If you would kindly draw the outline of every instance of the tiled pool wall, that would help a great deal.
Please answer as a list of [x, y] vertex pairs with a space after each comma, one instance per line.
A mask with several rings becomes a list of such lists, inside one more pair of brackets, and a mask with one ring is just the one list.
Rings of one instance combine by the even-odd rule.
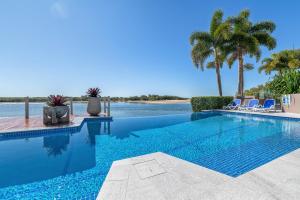
[[110, 118], [84, 118], [80, 123], [66, 127], [53, 127], [39, 128], [27, 130], [26, 130], [4, 131], [0, 132], [0, 140], [13, 138], [23, 136], [28, 137], [26, 136], [33, 137], [37, 137], [50, 134], [61, 133], [75, 133], [80, 131], [82, 127], [85, 122], [91, 122], [95, 121], [108, 122], [106, 121], [113, 122], [112, 117], [108, 117]]

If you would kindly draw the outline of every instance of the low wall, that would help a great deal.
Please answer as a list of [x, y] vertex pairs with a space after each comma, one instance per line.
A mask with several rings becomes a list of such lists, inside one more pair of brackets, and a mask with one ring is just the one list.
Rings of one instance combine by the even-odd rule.
[[300, 94], [291, 94], [290, 97], [291, 95], [290, 100], [290, 105], [283, 105], [283, 111], [285, 112], [292, 113], [296, 113], [300, 114]]

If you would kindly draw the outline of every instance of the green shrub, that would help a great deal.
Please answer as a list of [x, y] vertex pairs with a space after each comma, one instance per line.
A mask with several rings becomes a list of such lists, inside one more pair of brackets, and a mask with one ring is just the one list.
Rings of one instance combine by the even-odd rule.
[[281, 97], [281, 95], [290, 94], [300, 93], [300, 72], [297, 70], [288, 70], [281, 74], [279, 74], [274, 76], [273, 80], [267, 83], [266, 86], [271, 92], [275, 97]]
[[204, 96], [202, 97], [192, 97], [191, 99], [191, 103], [193, 112], [199, 112], [203, 110], [220, 109], [224, 106], [227, 105], [233, 101], [233, 97], [229, 96], [217, 97], [219, 96]]

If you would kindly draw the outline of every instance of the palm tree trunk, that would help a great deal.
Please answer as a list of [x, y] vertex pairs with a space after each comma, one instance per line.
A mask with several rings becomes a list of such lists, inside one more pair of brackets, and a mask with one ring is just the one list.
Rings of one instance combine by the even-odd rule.
[[220, 65], [217, 61], [216, 64], [216, 68], [217, 82], [218, 86], [219, 96], [222, 96], [222, 87], [221, 78], [220, 69]]
[[243, 96], [244, 90], [244, 70], [243, 61], [243, 57], [241, 49], [238, 49], [238, 57], [239, 63], [238, 78], [239, 81], [238, 86], [238, 90], [237, 95], [239, 96]]
[[218, 54], [218, 49], [215, 48], [214, 55], [215, 53], [215, 64], [216, 70], [217, 82], [218, 86], [219, 96], [222, 96], [222, 86], [221, 79], [220, 68], [220, 64]]

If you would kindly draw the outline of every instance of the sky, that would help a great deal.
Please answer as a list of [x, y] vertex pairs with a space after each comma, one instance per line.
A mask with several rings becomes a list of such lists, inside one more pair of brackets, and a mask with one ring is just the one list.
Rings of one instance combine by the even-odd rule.
[[[300, 12], [300, 1], [293, 0], [277, 1], [242, 0], [124, 0], [0, 0], [0, 96], [47, 96], [51, 94], [62, 94], [66, 96], [78, 96], [85, 95], [86, 90], [90, 87], [101, 87], [103, 96], [129, 96], [146, 94], [175, 95], [185, 97], [209, 95], [218, 95], [215, 71], [211, 70], [200, 71], [195, 68], [190, 57], [189, 35], [195, 31], [208, 31], [212, 13], [218, 9], [222, 9], [225, 17], [236, 15], [243, 9], [250, 9], [251, 13], [250, 19], [254, 22], [266, 20], [271, 20], [276, 23], [276, 29], [273, 35], [277, 40], [277, 46], [272, 52], [262, 47], [263, 53], [262, 58], [281, 50], [300, 47], [300, 28], [299, 24]], [[224, 95], [234, 95], [237, 89], [237, 62], [230, 71], [225, 64], [221, 71]], [[245, 73], [245, 87], [249, 88], [268, 81], [272, 77], [257, 73], [257, 68], [261, 63], [246, 59], [255, 65], [256, 69]]]

